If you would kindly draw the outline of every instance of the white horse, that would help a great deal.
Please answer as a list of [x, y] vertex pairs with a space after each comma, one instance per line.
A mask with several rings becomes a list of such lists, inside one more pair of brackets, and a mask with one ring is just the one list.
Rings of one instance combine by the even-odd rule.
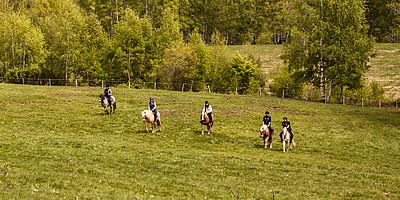
[[142, 116], [143, 122], [145, 122], [146, 131], [149, 132], [147, 125], [147, 123], [151, 123], [152, 131], [152, 133], [155, 133], [156, 131], [156, 127], [155, 123], [156, 121], [159, 128], [160, 133], [161, 131], [161, 123], [160, 112], [157, 111], [157, 116], [155, 121], [154, 116], [154, 115], [152, 111], [150, 110], [145, 110], [142, 112]]
[[283, 131], [282, 135], [283, 145], [283, 152], [287, 151], [292, 150], [292, 143], [294, 147], [295, 145], [296, 147], [296, 144], [293, 139], [291, 143], [290, 140], [290, 134], [288, 130], [287, 131], [287, 127], [283, 127], [282, 131]]

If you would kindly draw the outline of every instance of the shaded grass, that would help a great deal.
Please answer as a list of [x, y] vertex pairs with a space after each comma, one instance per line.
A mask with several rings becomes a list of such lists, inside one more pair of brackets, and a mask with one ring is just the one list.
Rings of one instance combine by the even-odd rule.
[[[8, 176], [0, 175], [0, 199], [98, 199], [233, 199], [230, 189], [244, 199], [272, 199], [272, 194], [277, 199], [396, 199], [400, 198], [400, 161], [399, 144], [400, 112], [391, 110], [337, 105], [267, 97], [241, 96], [201, 93], [186, 93], [167, 91], [112, 88], [118, 103], [117, 114], [104, 116], [97, 99], [100, 88], [47, 87], [0, 84], [0, 92], [8, 95], [0, 101], [0, 167], [9, 163]], [[295, 139], [298, 146], [292, 152], [282, 153], [278, 137], [274, 139], [273, 149], [264, 149], [257, 133], [263, 114], [267, 109], [271, 112], [277, 136], [282, 117], [288, 117], [294, 128]], [[152, 134], [146, 134], [140, 113], [147, 108], [148, 96], [153, 96], [162, 115], [163, 131]], [[211, 135], [200, 135], [199, 114], [206, 99], [213, 107], [216, 120], [215, 132]]]

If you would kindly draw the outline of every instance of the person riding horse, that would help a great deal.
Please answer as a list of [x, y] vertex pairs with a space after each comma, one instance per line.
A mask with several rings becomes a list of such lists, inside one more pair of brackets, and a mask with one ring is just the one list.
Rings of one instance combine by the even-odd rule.
[[112, 93], [111, 88], [110, 90], [109, 85], [106, 85], [106, 89], [104, 91], [104, 95], [110, 103], [110, 104], [114, 101], [111, 101], [111, 97]]
[[214, 118], [212, 112], [212, 108], [208, 101], [205, 101], [205, 105], [202, 112], [204, 113], [205, 112], [208, 116], [210, 120], [211, 129], [213, 126]]
[[155, 121], [157, 122], [158, 121], [157, 117], [157, 113], [156, 104], [154, 101], [153, 97], [150, 97], [150, 101], [148, 106], [148, 110], [151, 110], [153, 112]]
[[[290, 134], [290, 143], [292, 143], [294, 135], [293, 136], [292, 129], [290, 123], [287, 119], [285, 116], [283, 119], [282, 126], [282, 130], [285, 126]], [[278, 135], [280, 135], [281, 141], [282, 142], [283, 142], [282, 135], [283, 135], [283, 131]]]
[[269, 116], [269, 112], [267, 111], [266, 110], [265, 116], [263, 118], [263, 124], [267, 125], [270, 133], [271, 134], [271, 138], [272, 138], [274, 130], [271, 124], [272, 118], [271, 120], [271, 116]]

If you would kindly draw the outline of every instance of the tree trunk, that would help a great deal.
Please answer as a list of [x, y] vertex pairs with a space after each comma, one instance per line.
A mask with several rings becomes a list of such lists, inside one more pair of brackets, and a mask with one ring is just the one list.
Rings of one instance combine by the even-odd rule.
[[118, 24], [119, 20], [118, 9], [118, 0], [115, 0], [116, 10], [116, 21]]
[[323, 32], [322, 22], [323, 18], [323, 0], [321, 0], [321, 29], [320, 46], [320, 81], [320, 89], [322, 101], [326, 101], [325, 92], [325, 84], [324, 69], [323, 52], [323, 40], [322, 36]]
[[131, 81], [131, 71], [132, 71], [133, 74], [133, 70], [131, 70], [131, 55], [131, 51], [129, 48], [128, 55], [128, 80]]
[[325, 102], [330, 102], [330, 97], [332, 93], [333, 81], [333, 79], [331, 79], [329, 88], [329, 92], [327, 97], [327, 101]]
[[146, 9], [145, 14], [148, 15], [148, 0], [146, 0], [146, 4], [144, 5], [146, 5]]
[[12, 42], [11, 46], [12, 50], [12, 56], [13, 66], [15, 69], [15, 55], [14, 40], [14, 32], [12, 29]]
[[26, 46], [25, 41], [26, 43], [26, 38], [24, 38], [24, 42], [23, 47], [24, 45], [23, 56], [23, 71], [25, 69], [26, 59]]
[[67, 32], [67, 49], [66, 54], [67, 54], [65, 58], [65, 83], [66, 87], [68, 84], [68, 80], [67, 82], [68, 76], [68, 67], [69, 57], [68, 59], [69, 55], [69, 35]]
[[341, 89], [339, 103], [342, 104], [343, 104], [343, 86], [341, 86]]

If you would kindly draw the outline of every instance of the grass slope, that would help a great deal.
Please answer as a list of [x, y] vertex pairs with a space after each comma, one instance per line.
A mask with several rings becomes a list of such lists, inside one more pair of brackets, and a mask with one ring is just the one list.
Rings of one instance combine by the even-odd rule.
[[[370, 81], [379, 81], [385, 89], [387, 97], [394, 99], [400, 98], [400, 59], [397, 58], [400, 56], [400, 43], [376, 43], [374, 49], [376, 54], [375, 57], [370, 59], [369, 65], [371, 66], [369, 70], [364, 76]], [[261, 61], [263, 70], [266, 74], [267, 80], [271, 80], [273, 78], [270, 73], [283, 65], [283, 62], [280, 58], [283, 49], [283, 45], [239, 45], [235, 46], [229, 46], [229, 50], [233, 53], [238, 52], [242, 54], [248, 54], [253, 56]]]
[[[97, 101], [98, 94], [102, 92], [101, 88], [54, 87], [0, 84], [0, 92], [6, 96], [0, 99], [0, 168], [8, 163], [7, 176], [0, 173], [0, 199], [231, 199], [235, 198], [230, 190], [238, 194], [240, 199], [272, 199], [273, 194], [276, 199], [400, 199], [400, 112], [391, 110], [327, 104], [269, 97], [241, 96], [215, 94], [112, 88], [118, 102], [117, 113], [113, 115], [103, 116], [102, 109]], [[282, 116], [287, 116], [292, 123], [297, 145], [293, 152], [283, 153], [278, 137], [274, 138], [273, 149], [264, 149], [258, 131], [264, 111], [270, 110], [277, 136]], [[146, 108], [149, 96], [153, 96], [162, 115], [163, 131], [154, 134], [146, 133], [140, 112]], [[213, 107], [216, 120], [216, 131], [211, 135], [200, 135], [199, 113], [206, 99]]]

